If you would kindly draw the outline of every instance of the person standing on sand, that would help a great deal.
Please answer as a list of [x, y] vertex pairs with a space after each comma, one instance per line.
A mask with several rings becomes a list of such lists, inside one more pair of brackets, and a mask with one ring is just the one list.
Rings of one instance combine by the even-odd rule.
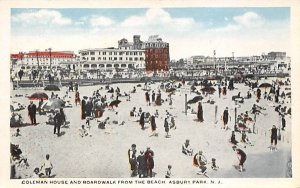
[[144, 177], [142, 178], [146, 177], [146, 168], [147, 170], [146, 166], [146, 162], [144, 152], [142, 149], [140, 152], [140, 155], [137, 157], [138, 169], [139, 178]]
[[197, 117], [198, 121], [203, 122], [204, 121], [203, 116], [203, 110], [201, 102], [198, 102], [198, 106]]
[[275, 125], [273, 125], [271, 131], [270, 129], [271, 133], [271, 145], [270, 149], [272, 150], [274, 146], [275, 151], [276, 149], [277, 151], [277, 143], [278, 135], [277, 134], [278, 130]]
[[164, 126], [166, 134], [165, 138], [166, 137], [169, 137], [169, 127], [167, 119], [167, 116], [164, 121]]
[[155, 93], [156, 92], [152, 91], [152, 103], [155, 103]]
[[59, 137], [60, 133], [60, 128], [63, 123], [63, 115], [58, 111], [60, 110], [56, 110], [56, 113], [54, 117], [54, 134], [56, 134], [56, 130], [57, 130], [57, 134]]
[[42, 109], [43, 101], [42, 97], [39, 102], [38, 107], [39, 115], [43, 114], [42, 113]]
[[132, 148], [128, 150], [128, 155], [129, 161], [131, 172], [131, 177], [136, 176], [136, 174], [137, 172], [136, 173], [137, 168], [136, 170], [137, 165], [136, 150], [137, 152], [136, 148], [136, 144], [132, 144], [131, 147]]
[[142, 128], [144, 131], [145, 120], [145, 112], [142, 112], [140, 117], [140, 121], [139, 122], [141, 126], [141, 130]]
[[150, 122], [152, 131], [152, 134], [149, 136], [154, 136], [152, 135], [156, 136], [156, 126], [155, 117], [153, 114], [150, 118]]
[[154, 167], [153, 153], [149, 152], [148, 151], [147, 157], [147, 161], [146, 165], [147, 163], [147, 167], [148, 177], [149, 175], [151, 179], [152, 177], [152, 171]]
[[150, 97], [148, 92], [146, 92], [145, 95], [146, 103], [150, 105]]
[[228, 128], [228, 126], [227, 126], [229, 118], [228, 107], [226, 107], [223, 113], [223, 114], [222, 118], [224, 127], [223, 128], [227, 130]]
[[34, 101], [30, 101], [30, 105], [29, 103], [27, 110], [28, 108], [28, 114], [32, 125], [36, 125], [36, 109], [37, 111], [36, 105], [32, 102]]
[[238, 171], [243, 172], [244, 168], [244, 164], [246, 160], [247, 156], [245, 152], [242, 150], [237, 148], [237, 146], [233, 146], [232, 149], [236, 152], [239, 162], [239, 166], [240, 170]]
[[81, 118], [83, 121], [86, 117], [86, 103], [85, 99], [82, 99], [81, 104]]
[[80, 94], [77, 90], [76, 92], [75, 95], [75, 104], [77, 107], [77, 103], [80, 104]]

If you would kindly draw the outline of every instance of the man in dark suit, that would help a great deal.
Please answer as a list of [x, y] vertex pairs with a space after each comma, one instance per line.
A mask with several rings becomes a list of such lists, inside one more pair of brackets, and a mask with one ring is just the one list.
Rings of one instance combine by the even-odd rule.
[[36, 109], [37, 109], [35, 104], [33, 104], [33, 101], [30, 101], [30, 105], [28, 107], [28, 114], [30, 118], [31, 122], [32, 125], [36, 125]]
[[54, 117], [54, 134], [56, 134], [56, 130], [57, 130], [57, 134], [59, 137], [60, 133], [60, 128], [63, 123], [63, 115], [58, 111], [60, 110], [56, 110], [56, 113]]

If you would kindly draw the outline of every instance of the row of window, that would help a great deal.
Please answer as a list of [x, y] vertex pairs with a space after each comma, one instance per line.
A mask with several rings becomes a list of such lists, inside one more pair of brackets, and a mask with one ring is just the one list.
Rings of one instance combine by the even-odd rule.
[[[137, 55], [142, 56], [143, 54], [143, 52], [129, 51], [131, 52], [126, 51], [128, 52], [113, 52], [99, 51], [97, 54], [100, 55], [125, 55], [123, 54], [128, 55]], [[84, 52], [82, 53], [83, 57], [85, 55], [96, 55], [96, 53], [97, 52], [92, 51], [90, 52]]]
[[[98, 57], [97, 61], [98, 59], [98, 61], [105, 60], [111, 60], [118, 61], [118, 60], [121, 61], [125, 60], [128, 61], [143, 61], [144, 59], [143, 57], [137, 58], [139, 57], [133, 57], [135, 58], [129, 57], [129, 58], [127, 57], [123, 59], [123, 57], [119, 57], [119, 59], [116, 57], [108, 57], [109, 58], [107, 59], [107, 57]], [[82, 60], [89, 60], [89, 57], [82, 57]], [[96, 61], [96, 57], [91, 57], [90, 61], [91, 60], [92, 61]]]
[[146, 59], [160, 58], [161, 59], [168, 59], [168, 55], [158, 55], [154, 54], [156, 55], [146, 55]]
[[[97, 64], [99, 65], [95, 64], [83, 64], [83, 68], [104, 68], [105, 66], [105, 64]], [[111, 67], [117, 68], [121, 67], [122, 68], [126, 68], [127, 66], [127, 64], [120, 64], [122, 65], [118, 64], [112, 64], [114, 65], [110, 64], [106, 64], [106, 68], [113, 68]], [[133, 67], [133, 64], [128, 64], [128, 67], [131, 68]]]

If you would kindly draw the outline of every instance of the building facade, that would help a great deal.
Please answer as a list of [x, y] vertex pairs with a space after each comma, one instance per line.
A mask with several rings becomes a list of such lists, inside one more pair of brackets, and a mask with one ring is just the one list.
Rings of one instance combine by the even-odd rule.
[[163, 42], [161, 38], [160, 39], [158, 35], [154, 35], [149, 37], [148, 41], [144, 42], [142, 45], [142, 49], [146, 50], [145, 51], [145, 65], [146, 71], [168, 71], [170, 67], [169, 47], [169, 43]]
[[99, 69], [107, 71], [105, 70], [111, 70], [116, 68], [123, 69], [133, 68], [138, 69], [144, 69], [145, 65], [145, 54], [144, 50], [136, 50], [132, 49], [129, 45], [125, 50], [125, 46], [123, 43], [123, 47], [121, 49], [117, 48], [100, 48], [88, 49], [80, 50], [79, 52], [82, 69], [84, 70]]
[[72, 52], [68, 52], [48, 51], [31, 51], [27, 53], [25, 53], [11, 54], [11, 62], [12, 68], [27, 70], [34, 69], [48, 70], [53, 68], [55, 69], [60, 68], [60, 64], [67, 64], [76, 61], [76, 55]]
[[118, 48], [98, 48], [84, 49], [79, 51], [81, 66], [82, 70], [90, 70], [99, 69], [105, 71], [116, 69], [136, 69], [150, 71], [169, 71], [169, 44], [162, 41], [163, 40], [157, 36], [159, 35], [150, 36], [148, 41], [144, 42], [140, 40], [140, 35], [133, 35], [133, 42], [128, 42], [128, 40], [124, 38], [118, 41]]

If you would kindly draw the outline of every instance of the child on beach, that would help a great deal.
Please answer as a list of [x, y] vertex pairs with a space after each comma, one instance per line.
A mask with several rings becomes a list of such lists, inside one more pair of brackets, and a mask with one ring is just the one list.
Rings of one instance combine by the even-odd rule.
[[51, 174], [51, 170], [53, 169], [53, 166], [50, 160], [49, 161], [50, 155], [48, 154], [46, 154], [46, 159], [42, 165], [40, 169], [41, 172], [44, 167], [46, 176], [47, 177], [49, 178]]
[[172, 178], [170, 177], [174, 175], [172, 174], [171, 171], [172, 166], [170, 165], [168, 165], [168, 170], [166, 171], [165, 178]]
[[216, 159], [214, 158], [212, 158], [211, 167], [213, 170], [217, 170], [219, 168], [216, 164]]
[[86, 130], [84, 125], [83, 124], [80, 130], [79, 128], [79, 135], [82, 137], [84, 137], [88, 135], [88, 134], [87, 130]]

